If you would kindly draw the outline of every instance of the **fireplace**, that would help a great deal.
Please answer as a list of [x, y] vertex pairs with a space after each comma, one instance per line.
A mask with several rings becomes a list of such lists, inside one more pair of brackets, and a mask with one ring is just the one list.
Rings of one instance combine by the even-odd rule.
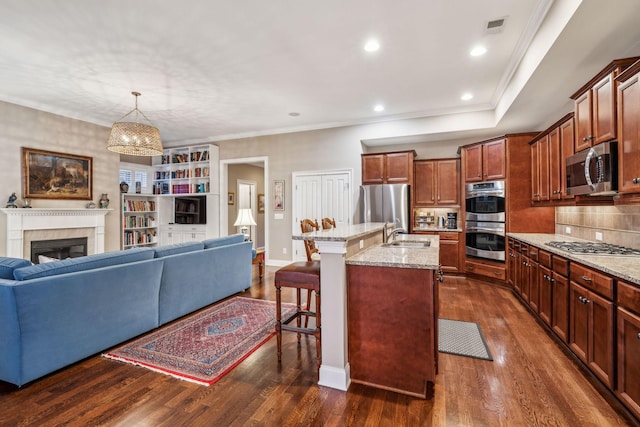
[[0, 210], [6, 217], [6, 256], [18, 258], [30, 258], [31, 245], [32, 241], [72, 238], [87, 238], [86, 249], [88, 255], [104, 252], [105, 215], [111, 210], [107, 209], [60, 208], [6, 208]]
[[87, 237], [82, 238], [73, 238], [31, 241], [31, 262], [38, 265], [40, 262], [40, 256], [57, 259], [62, 259], [78, 257], [87, 255]]

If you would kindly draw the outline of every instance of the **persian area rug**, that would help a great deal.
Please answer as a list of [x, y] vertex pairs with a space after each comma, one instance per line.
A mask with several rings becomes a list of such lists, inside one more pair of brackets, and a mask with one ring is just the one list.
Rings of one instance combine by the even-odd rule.
[[485, 360], [494, 361], [487, 346], [483, 335], [478, 324], [473, 322], [468, 322], [446, 319], [438, 319], [438, 346], [440, 352], [476, 358]]
[[[208, 386], [216, 382], [267, 341], [275, 334], [275, 324], [276, 306], [275, 302], [241, 297], [234, 297], [188, 317], [170, 324], [121, 346], [102, 355], [107, 358], [137, 365], [181, 379]], [[283, 320], [295, 312], [295, 304], [282, 303]]]

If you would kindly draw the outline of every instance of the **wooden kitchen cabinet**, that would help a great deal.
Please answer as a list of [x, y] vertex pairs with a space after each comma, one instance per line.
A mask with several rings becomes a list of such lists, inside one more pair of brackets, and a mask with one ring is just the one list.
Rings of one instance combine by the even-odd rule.
[[407, 151], [393, 152], [384, 153], [368, 154], [361, 154], [362, 164], [362, 184], [413, 184], [413, 163], [416, 153], [412, 150]]
[[618, 167], [619, 175], [618, 180], [620, 193], [640, 193], [640, 76], [640, 61], [622, 73], [617, 80], [619, 84], [617, 93], [618, 127], [618, 156], [619, 162]]
[[433, 231], [429, 232], [419, 231], [420, 234], [437, 235], [439, 236], [439, 260], [441, 271], [451, 273], [460, 271], [460, 249], [459, 232], [451, 231], [445, 231], [437, 232]]
[[552, 287], [552, 304], [551, 327], [558, 337], [562, 339], [565, 343], [568, 343], [569, 331], [569, 281], [568, 277], [569, 263], [565, 258], [554, 255], [552, 257], [552, 277], [551, 281]]
[[549, 167], [550, 163], [549, 158], [549, 146], [550, 144], [549, 135], [547, 134], [534, 142], [531, 146], [532, 180], [532, 201], [546, 201], [550, 200], [550, 180]]
[[617, 377], [616, 394], [635, 415], [640, 418], [640, 373], [640, 287], [622, 281], [618, 281], [617, 310]]
[[520, 252], [519, 254], [520, 246], [520, 242], [511, 238], [508, 238], [508, 253], [507, 257], [508, 269], [508, 282], [511, 286], [517, 293], [521, 293], [520, 287], [519, 274]]
[[[567, 193], [566, 159], [570, 156], [574, 154], [574, 142], [575, 138], [574, 133], [574, 119], [573, 114], [570, 114], [564, 118], [559, 126], [560, 148], [560, 154], [558, 158], [558, 163], [551, 162], [550, 169], [554, 175], [560, 174], [560, 187], [556, 189], [552, 180], [551, 193], [552, 199], [572, 199], [575, 197]], [[557, 149], [552, 146], [549, 148], [557, 153]]]
[[435, 159], [431, 160], [418, 160], [414, 162], [414, 206], [419, 207], [448, 206], [458, 206], [460, 203], [459, 193], [460, 185], [460, 164], [459, 159]]
[[575, 93], [571, 97], [574, 101], [575, 125], [575, 138], [574, 151], [578, 152], [599, 143], [611, 140], [616, 138], [616, 125], [617, 119], [616, 115], [617, 95], [615, 78], [639, 59], [637, 57], [614, 60]]
[[552, 302], [553, 300], [553, 281], [551, 266], [551, 254], [545, 251], [540, 250], [539, 255], [538, 280], [539, 288], [539, 297], [538, 314], [542, 321], [551, 327], [552, 314], [553, 308]]
[[534, 202], [543, 202], [556, 201], [574, 197], [566, 194], [566, 158], [574, 153], [574, 138], [573, 113], [570, 113], [543, 132], [531, 142], [531, 189], [532, 195], [530, 199]]
[[506, 175], [505, 154], [505, 139], [502, 139], [486, 142], [479, 144], [468, 146], [462, 148], [463, 156], [462, 155], [465, 177], [465, 182], [475, 182], [505, 179]]
[[608, 386], [613, 389], [614, 357], [614, 306], [611, 297], [606, 298], [595, 292], [612, 295], [612, 279], [578, 264], [571, 263], [571, 275], [569, 305], [569, 347], [580, 359], [584, 361], [593, 373], [597, 376]]
[[347, 265], [348, 283], [347, 287], [348, 319], [348, 350], [352, 381], [380, 388], [423, 398], [428, 397], [428, 384], [434, 384], [437, 372], [438, 340], [437, 334], [438, 296], [434, 270], [353, 265]]

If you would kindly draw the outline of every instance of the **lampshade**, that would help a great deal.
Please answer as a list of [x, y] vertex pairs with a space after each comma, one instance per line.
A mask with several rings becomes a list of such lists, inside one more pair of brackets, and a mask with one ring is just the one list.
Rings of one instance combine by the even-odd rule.
[[252, 209], [244, 208], [239, 209], [237, 218], [233, 226], [253, 226], [257, 225], [252, 215]]
[[[151, 124], [150, 120], [138, 109], [137, 98], [142, 95], [138, 92], [132, 92], [136, 99], [135, 108], [113, 124], [108, 142], [107, 149], [114, 152], [127, 155], [146, 156], [163, 155], [163, 148], [159, 130]], [[135, 112], [135, 122], [131, 121], [122, 121], [128, 116]], [[149, 124], [139, 123], [139, 115], [141, 115]]]

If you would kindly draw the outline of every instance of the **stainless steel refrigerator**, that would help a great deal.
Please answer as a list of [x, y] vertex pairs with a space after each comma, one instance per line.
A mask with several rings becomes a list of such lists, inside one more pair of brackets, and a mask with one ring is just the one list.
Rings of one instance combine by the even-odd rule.
[[360, 222], [381, 222], [394, 223], [396, 227], [400, 227], [405, 229], [408, 234], [409, 230], [410, 219], [409, 210], [409, 184], [382, 184], [380, 185], [364, 185], [360, 186]]

